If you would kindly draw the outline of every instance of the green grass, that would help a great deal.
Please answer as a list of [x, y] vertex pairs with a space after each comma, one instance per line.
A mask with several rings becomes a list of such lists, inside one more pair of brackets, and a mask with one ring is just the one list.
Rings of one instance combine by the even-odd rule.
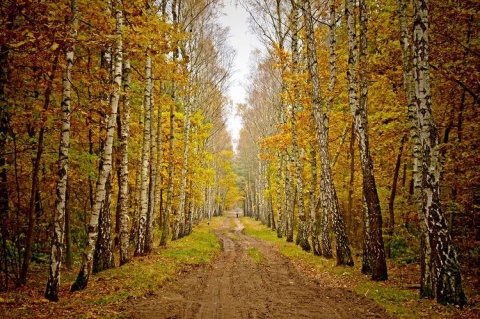
[[[264, 226], [259, 222], [249, 218], [245, 218], [240, 219], [245, 226], [245, 233], [250, 236], [265, 240], [276, 244], [280, 252], [285, 256], [304, 263], [311, 267], [314, 267], [319, 270], [332, 268], [335, 264], [335, 261], [322, 258], [315, 256], [311, 253], [303, 251], [300, 247], [293, 243], [288, 243], [285, 238], [278, 238], [276, 232], [272, 231], [268, 228]], [[338, 271], [342, 273], [346, 270], [342, 267], [339, 267]]]
[[256, 264], [260, 264], [263, 262], [264, 258], [260, 251], [256, 248], [248, 248], [247, 251], [248, 254], [253, 260]]

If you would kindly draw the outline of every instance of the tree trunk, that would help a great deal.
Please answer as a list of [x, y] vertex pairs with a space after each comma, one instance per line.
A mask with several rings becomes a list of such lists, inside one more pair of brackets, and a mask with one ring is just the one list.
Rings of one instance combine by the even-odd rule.
[[466, 303], [466, 298], [462, 287], [460, 269], [455, 248], [450, 237], [440, 202], [440, 169], [437, 130], [432, 114], [429, 68], [428, 12], [428, 0], [414, 0], [414, 22], [413, 27], [414, 61], [415, 95], [423, 158], [422, 183], [422, 207], [428, 232], [428, 237], [431, 243], [435, 281], [435, 291], [437, 302], [444, 304], [450, 303], [462, 306]]
[[[157, 168], [157, 175], [155, 179], [155, 183], [154, 204], [155, 207], [159, 207], [159, 221], [160, 227], [162, 227], [163, 219], [163, 191], [161, 187], [162, 181], [162, 177], [161, 173], [162, 169], [162, 160], [163, 156], [162, 147], [162, 106], [160, 103], [158, 107], [157, 120], [157, 134], [156, 138], [157, 148], [157, 156], [155, 160], [155, 165]], [[160, 88], [159, 96], [162, 96], [164, 94], [164, 90], [163, 83], [161, 83]]]
[[306, 216], [303, 192], [303, 166], [299, 154], [299, 150], [297, 132], [297, 112], [299, 108], [299, 87], [298, 89], [299, 57], [300, 53], [298, 47], [299, 14], [299, 11], [295, 0], [292, 0], [292, 45], [292, 61], [293, 89], [293, 99], [291, 109], [291, 121], [292, 127], [291, 131], [292, 135], [292, 154], [291, 161], [295, 168], [297, 186], [298, 202], [298, 217], [299, 219], [296, 243], [305, 251], [310, 251], [311, 247], [308, 240], [308, 233]]
[[112, 232], [111, 203], [112, 193], [113, 192], [112, 187], [112, 173], [109, 173], [105, 186], [105, 199], [101, 208], [99, 216], [98, 229], [98, 234], [94, 253], [92, 273], [95, 274], [104, 270], [112, 268], [115, 266], [114, 261], [111, 236]]
[[282, 178], [284, 167], [283, 153], [280, 153], [278, 157], [276, 176], [276, 191], [277, 199], [276, 203], [277, 211], [277, 238], [282, 238], [283, 236], [284, 226], [283, 228], [284, 220], [284, 213], [282, 213], [283, 209], [282, 200], [282, 191], [281, 186]]
[[[174, 176], [174, 165], [169, 165], [168, 170], [169, 174], [168, 183], [166, 206], [163, 223], [162, 230], [162, 234], [160, 244], [160, 246], [166, 246], [170, 228], [170, 217], [172, 214], [173, 204]], [[174, 122], [175, 114], [175, 104], [171, 103], [169, 115], [169, 159], [170, 163], [173, 163], [174, 153], [174, 143], [175, 121]]]
[[[399, 20], [400, 43], [402, 52], [402, 61], [404, 89], [406, 94], [408, 107], [408, 116], [410, 127], [410, 134], [412, 147], [413, 161], [413, 196], [416, 206], [420, 222], [426, 220], [422, 208], [422, 183], [423, 157], [419, 126], [417, 115], [415, 96], [415, 84], [413, 76], [413, 55], [409, 39], [407, 12], [407, 0], [397, 0], [397, 4]], [[420, 296], [423, 298], [434, 298], [434, 281], [433, 266], [431, 252], [431, 245], [427, 230], [425, 223], [421, 222], [420, 225], [421, 235], [420, 233], [421, 251], [420, 266], [421, 270], [420, 287]]]
[[188, 167], [189, 142], [190, 134], [190, 109], [189, 100], [184, 106], [184, 138], [183, 153], [180, 180], [180, 188], [179, 209], [175, 221], [176, 227], [174, 227], [175, 231], [172, 235], [172, 240], [175, 240], [184, 236], [184, 225], [186, 202], [187, 175]]
[[318, 220], [317, 211], [318, 211], [316, 203], [317, 201], [316, 191], [317, 187], [317, 160], [315, 147], [312, 145], [310, 152], [311, 178], [311, 183], [309, 203], [310, 217], [310, 223], [309, 227], [310, 231], [310, 235], [312, 243], [312, 250], [315, 255], [320, 256], [322, 255], [322, 251], [319, 238], [318, 237]]
[[285, 178], [285, 222], [286, 242], [293, 242], [293, 218], [295, 206], [295, 197], [293, 189], [293, 181], [291, 176], [290, 169], [289, 165], [287, 163]]
[[[326, 203], [328, 210], [332, 217], [332, 221], [336, 240], [336, 256], [338, 265], [344, 265], [353, 266], [353, 261], [347, 236], [346, 237], [344, 222], [339, 210], [338, 200], [333, 180], [330, 164], [330, 156], [328, 150], [328, 115], [322, 109], [323, 102], [321, 95], [320, 80], [316, 50], [316, 42], [314, 30], [314, 21], [309, 0], [307, 0], [302, 7], [304, 15], [306, 33], [307, 51], [307, 64], [311, 86], [311, 94], [313, 105], [313, 110], [318, 139], [320, 153], [322, 186], [321, 193], [322, 197], [321, 200]], [[324, 211], [324, 214], [328, 212]]]
[[27, 276], [29, 268], [33, 244], [35, 224], [36, 224], [35, 214], [37, 205], [39, 186], [40, 163], [44, 148], [45, 126], [47, 113], [46, 113], [49, 107], [53, 86], [53, 82], [58, 64], [59, 50], [56, 49], [52, 64], [52, 68], [49, 75], [48, 74], [47, 86], [45, 90], [43, 110], [41, 117], [41, 126], [39, 133], [37, 144], [37, 149], [35, 157], [33, 161], [32, 178], [32, 182], [28, 212], [28, 227], [25, 239], [26, 243], [23, 256], [23, 263], [21, 269], [19, 280], [19, 285], [25, 285], [27, 280]]
[[137, 160], [135, 172], [136, 172], [135, 182], [134, 203], [134, 209], [132, 219], [132, 224], [130, 230], [130, 240], [129, 238], [130, 243], [133, 243], [133, 246], [136, 247], [138, 242], [139, 217], [141, 208], [140, 209], [141, 186], [141, 167], [142, 163], [141, 162], [141, 157], [138, 153]]
[[[170, 221], [170, 216], [174, 214], [174, 220], [175, 222], [176, 214], [173, 210], [174, 183], [175, 165], [169, 165], [169, 178], [168, 183], [165, 222], [160, 243], [161, 246], [165, 246], [167, 242], [167, 237], [169, 233]], [[171, 104], [170, 111], [170, 121], [169, 144], [169, 159], [170, 163], [174, 164], [174, 143], [175, 121], [174, 122], [175, 114], [175, 104], [177, 103], [176, 92], [176, 83], [174, 79], [172, 82], [172, 91], [171, 96], [174, 103]], [[176, 26], [178, 23], [178, 14], [179, 14], [177, 6], [179, 0], [172, 0], [171, 10], [172, 14], [172, 23]], [[174, 44], [172, 61], [177, 62], [179, 51], [178, 42]], [[178, 231], [175, 227], [179, 226], [174, 222], [172, 230], [172, 237], [176, 234], [178, 234]]]
[[351, 134], [349, 150], [350, 162], [350, 174], [348, 190], [348, 201], [347, 212], [348, 216], [347, 223], [347, 232], [351, 237], [353, 234], [352, 228], [353, 218], [353, 196], [354, 192], [355, 172], [355, 127], [355, 126], [352, 120], [351, 129]]
[[145, 70], [144, 108], [144, 120], [143, 143], [141, 163], [141, 181], [140, 210], [138, 228], [138, 239], [135, 250], [134, 256], [140, 256], [145, 255], [145, 247], [147, 231], [147, 220], [149, 197], [149, 172], [151, 128], [151, 104], [152, 82], [152, 63], [150, 55], [150, 47], [148, 47], [146, 55]]
[[320, 227], [321, 225], [321, 241], [322, 257], [329, 259], [333, 258], [332, 246], [331, 243], [330, 235], [329, 212], [330, 212], [326, 196], [322, 193], [322, 189], [326, 189], [325, 182], [322, 174], [320, 180], [321, 187], [320, 185], [321, 193], [321, 201], [322, 213]]
[[129, 160], [128, 155], [128, 139], [130, 132], [130, 84], [131, 80], [130, 73], [130, 61], [128, 58], [123, 65], [123, 106], [121, 122], [120, 147], [120, 155], [121, 157], [119, 171], [120, 169], [120, 175], [119, 200], [117, 204], [119, 207], [118, 211], [120, 248], [120, 265], [127, 264], [129, 260], [128, 247], [129, 249], [128, 218], [128, 195], [129, 191], [128, 186], [128, 179], [129, 173], [128, 164]]
[[107, 128], [105, 145], [105, 149], [102, 158], [103, 164], [97, 182], [97, 187], [95, 195], [95, 199], [88, 229], [88, 234], [86, 246], [82, 254], [82, 262], [79, 273], [74, 283], [71, 287], [71, 291], [81, 290], [87, 287], [89, 278], [92, 272], [93, 252], [98, 234], [98, 221], [101, 208], [105, 199], [105, 187], [108, 176], [111, 172], [112, 168], [112, 158], [113, 140], [115, 129], [116, 119], [121, 87], [123, 54], [122, 45], [122, 0], [116, 0], [115, 5], [116, 31], [115, 48], [115, 60], [113, 88], [110, 99], [109, 116], [107, 124]]
[[404, 144], [406, 139], [406, 135], [404, 135], [401, 140], [394, 170], [393, 180], [392, 183], [391, 192], [389, 200], [389, 219], [387, 225], [387, 229], [386, 233], [388, 237], [388, 241], [386, 245], [386, 250], [385, 250], [387, 258], [391, 258], [391, 243], [393, 238], [395, 225], [394, 203], [396, 195], [397, 187], [397, 183], [400, 170], [401, 162], [401, 158], [403, 151]]
[[[59, 149], [59, 161], [58, 176], [56, 188], [55, 210], [54, 217], [54, 228], [51, 247], [49, 274], [46, 287], [45, 298], [52, 301], [59, 301], [58, 295], [60, 284], [60, 269], [62, 258], [63, 243], [67, 218], [67, 191], [68, 169], [70, 141], [71, 84], [72, 80], [71, 75], [74, 59], [74, 43], [68, 43], [65, 49], [66, 65], [63, 75], [62, 84], [62, 99], [61, 106], [62, 120]], [[69, 27], [71, 28], [69, 33], [72, 38], [76, 37], [78, 25], [78, 4], [77, 0], [72, 0], [71, 5], [72, 17]]]
[[148, 190], [148, 206], [146, 222], [146, 229], [145, 242], [144, 253], [148, 254], [152, 251], [153, 247], [153, 242], [154, 238], [153, 229], [155, 218], [155, 214], [157, 210], [157, 205], [158, 201], [155, 201], [155, 189], [157, 181], [157, 170], [159, 169], [156, 163], [157, 156], [156, 155], [157, 150], [156, 149], [157, 144], [156, 141], [156, 137], [155, 122], [153, 118], [154, 114], [154, 77], [152, 73], [151, 77], [152, 79], [151, 83], [150, 102], [150, 112], [151, 116], [150, 121], [150, 143], [149, 156], [150, 168], [149, 174], [150, 174]]
[[69, 206], [69, 202], [71, 190], [67, 179], [67, 187], [65, 201], [65, 231], [64, 229], [65, 235], [65, 262], [67, 269], [72, 270], [73, 260], [72, 252], [71, 233], [71, 221], [70, 223], [71, 218]]
[[[367, 39], [367, 10], [365, 0], [360, 0], [360, 63], [357, 64], [357, 56], [356, 21], [354, 11], [354, 4], [353, 0], [346, 0], [346, 11], [349, 46], [349, 54], [347, 75], [349, 84], [349, 102], [355, 126], [355, 130], [359, 148], [363, 179], [363, 191], [367, 207], [367, 212], [366, 216], [370, 230], [370, 235], [369, 235], [373, 260], [372, 279], [379, 281], [388, 279], [387, 270], [382, 232], [382, 218], [380, 206], [373, 170], [373, 162], [370, 155], [368, 135], [367, 100], [368, 88], [366, 69]], [[360, 71], [360, 102], [358, 98], [357, 83], [357, 67]]]

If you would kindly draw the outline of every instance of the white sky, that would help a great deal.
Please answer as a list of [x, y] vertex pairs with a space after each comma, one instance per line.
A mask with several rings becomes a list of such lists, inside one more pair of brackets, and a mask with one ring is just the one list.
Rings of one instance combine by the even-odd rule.
[[239, 132], [241, 128], [241, 120], [236, 114], [236, 105], [239, 103], [246, 103], [246, 87], [249, 68], [250, 55], [253, 50], [260, 47], [260, 43], [254, 34], [249, 31], [248, 23], [249, 13], [240, 5], [235, 5], [236, 0], [224, 0], [225, 7], [223, 9], [224, 15], [220, 17], [219, 22], [224, 26], [229, 27], [229, 32], [230, 36], [228, 40], [229, 44], [233, 47], [236, 52], [233, 69], [234, 73], [232, 76], [232, 83], [229, 90], [229, 95], [232, 102], [231, 108], [229, 112], [227, 123], [227, 128], [231, 135], [235, 147], [239, 137]]

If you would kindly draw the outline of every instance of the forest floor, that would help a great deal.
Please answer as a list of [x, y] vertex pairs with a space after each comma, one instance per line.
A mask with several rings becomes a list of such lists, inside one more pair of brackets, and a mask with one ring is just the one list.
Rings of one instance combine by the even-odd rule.
[[170, 319], [203, 318], [207, 319], [326, 318], [391, 318], [466, 319], [480, 318], [480, 295], [479, 278], [464, 276], [464, 287], [467, 294], [468, 303], [463, 310], [453, 306], [441, 306], [431, 300], [419, 299], [415, 287], [418, 280], [418, 265], [401, 265], [389, 260], [389, 280], [382, 282], [374, 282], [359, 272], [360, 256], [355, 256], [356, 267], [335, 267], [335, 260], [324, 259], [302, 251], [297, 245], [277, 238], [275, 233], [250, 218], [237, 218], [234, 213], [227, 213], [224, 217], [202, 222], [191, 235], [170, 243], [167, 248], [156, 248], [152, 254], [144, 257], [137, 257], [124, 266], [104, 271], [91, 278], [87, 289], [73, 293], [69, 292], [70, 283], [74, 280], [77, 269], [63, 270], [59, 302], [49, 302], [43, 298], [48, 265], [34, 264], [27, 286], [0, 293], [0, 318], [155, 318]]

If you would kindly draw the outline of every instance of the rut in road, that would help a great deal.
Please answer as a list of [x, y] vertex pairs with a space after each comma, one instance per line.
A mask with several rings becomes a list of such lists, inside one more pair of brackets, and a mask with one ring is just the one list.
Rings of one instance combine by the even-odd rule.
[[[129, 312], [125, 314], [125, 318], [200, 319], [256, 319], [271, 318], [282, 319], [305, 318], [390, 318], [384, 310], [372, 301], [345, 289], [333, 288], [321, 282], [321, 278], [314, 279], [298, 271], [289, 259], [279, 253], [272, 244], [245, 235], [243, 231], [244, 227], [238, 218], [233, 213], [225, 219], [221, 228], [215, 231], [222, 244], [222, 252], [210, 265], [196, 268], [161, 289], [155, 297], [132, 305]], [[258, 250], [262, 261], [254, 260], [249, 253]]]

